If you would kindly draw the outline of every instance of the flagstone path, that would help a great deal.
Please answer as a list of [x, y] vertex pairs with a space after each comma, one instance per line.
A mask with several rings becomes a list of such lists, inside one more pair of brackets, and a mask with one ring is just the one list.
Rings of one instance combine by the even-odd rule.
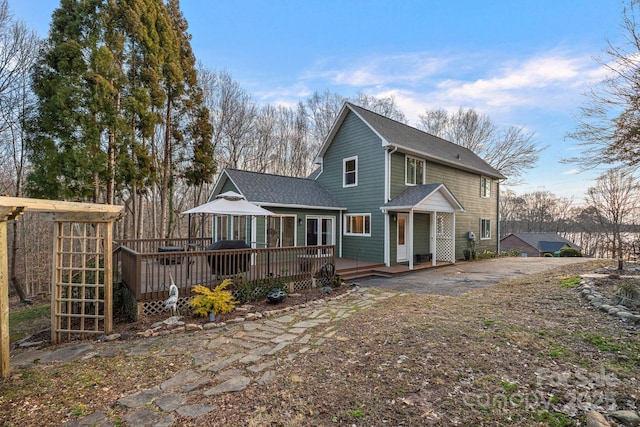
[[[25, 366], [34, 363], [68, 363], [74, 360], [95, 356], [112, 357], [119, 355], [164, 357], [175, 354], [188, 354], [193, 360], [192, 368], [177, 373], [171, 378], [155, 386], [120, 398], [115, 404], [128, 409], [122, 419], [127, 425], [144, 426], [171, 426], [175, 421], [175, 414], [194, 419], [217, 409], [214, 404], [185, 405], [188, 395], [196, 393], [208, 396], [241, 391], [251, 385], [259, 386], [270, 383], [274, 379], [279, 365], [283, 362], [290, 361], [329, 340], [343, 340], [349, 337], [341, 337], [337, 322], [350, 316], [357, 311], [369, 308], [374, 304], [400, 294], [394, 291], [364, 287], [332, 299], [316, 301], [294, 310], [256, 320], [227, 324], [223, 327], [133, 340], [93, 344], [85, 342], [66, 346], [54, 351], [35, 350], [16, 355], [11, 361], [12, 366]], [[62, 424], [67, 427], [78, 426], [109, 426], [113, 424], [106, 413], [99, 412]]]

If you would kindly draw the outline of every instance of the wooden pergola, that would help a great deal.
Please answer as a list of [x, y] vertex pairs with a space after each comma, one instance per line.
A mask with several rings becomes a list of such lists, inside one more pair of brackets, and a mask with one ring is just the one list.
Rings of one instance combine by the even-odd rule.
[[64, 334], [80, 333], [85, 334], [112, 333], [112, 238], [113, 222], [119, 220], [123, 215], [123, 206], [69, 202], [0, 196], [0, 377], [8, 377], [10, 372], [9, 305], [9, 285], [7, 231], [7, 222], [18, 219], [25, 211], [41, 213], [49, 220], [56, 223], [53, 246], [53, 267], [51, 295], [51, 331], [53, 343], [59, 342]]

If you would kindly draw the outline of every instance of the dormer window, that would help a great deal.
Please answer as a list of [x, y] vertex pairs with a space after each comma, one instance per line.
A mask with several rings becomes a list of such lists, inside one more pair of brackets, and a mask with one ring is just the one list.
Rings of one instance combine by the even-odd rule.
[[425, 180], [425, 164], [424, 160], [420, 159], [414, 157], [406, 156], [406, 175], [405, 185], [419, 185], [424, 184]]
[[356, 156], [343, 159], [343, 187], [350, 187], [358, 185], [357, 166], [357, 162], [358, 158]]

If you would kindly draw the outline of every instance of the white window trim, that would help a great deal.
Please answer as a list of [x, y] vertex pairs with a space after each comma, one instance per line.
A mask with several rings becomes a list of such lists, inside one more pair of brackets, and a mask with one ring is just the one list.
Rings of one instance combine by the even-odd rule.
[[[489, 218], [480, 218], [480, 228], [479, 232], [480, 240], [490, 240], [491, 238], [491, 219]], [[489, 223], [489, 236], [483, 236], [484, 227], [483, 226], [483, 221], [488, 221]]]
[[[297, 232], [296, 228], [298, 223], [298, 216], [295, 214], [277, 214], [279, 215], [274, 215], [270, 217], [265, 217], [265, 240], [264, 238], [265, 244], [265, 248], [268, 241], [268, 230], [269, 218], [276, 218], [276, 217], [280, 219], [280, 225], [279, 240], [282, 244], [282, 232], [283, 234], [282, 225], [282, 218], [294, 218], [294, 237], [293, 246], [297, 246]], [[281, 246], [274, 246], [277, 247], [283, 247]]]
[[[492, 179], [488, 177], [484, 176], [481, 176], [480, 183], [480, 194], [481, 198], [489, 198], [491, 197], [492, 187]], [[488, 194], [484, 194], [485, 187], [484, 183], [485, 179], [489, 184], [488, 190]]]
[[[309, 246], [307, 239], [307, 219], [315, 219], [320, 222], [323, 220], [330, 220], [331, 223], [332, 233], [330, 234], [331, 242], [328, 242], [327, 245], [335, 245], [336, 227], [335, 228], [336, 222], [336, 218], [332, 216], [320, 215], [305, 215], [303, 221], [304, 221], [305, 241], [305, 246]], [[322, 246], [321, 244], [315, 246]]]
[[[405, 168], [404, 169], [405, 185], [408, 186], [423, 185], [426, 181], [426, 162], [424, 159], [408, 155], [405, 155], [405, 159], [404, 164]], [[422, 184], [418, 184], [416, 178], [416, 183], [411, 183], [407, 182], [407, 164], [409, 159], [414, 159], [414, 160], [422, 162], [422, 178], [421, 180]]]
[[[353, 157], [344, 158], [343, 161], [343, 175], [342, 173], [343, 181], [343, 188], [352, 187], [354, 187], [358, 185], [358, 156], [351, 156]], [[346, 163], [351, 160], [355, 160], [355, 182], [352, 184], [347, 184], [346, 181]]]
[[[351, 213], [349, 214], [344, 214], [343, 233], [344, 237], [345, 236], [370, 237], [371, 235], [372, 222], [371, 221], [371, 213]], [[357, 216], [369, 217], [369, 231], [367, 234], [366, 232], [360, 233], [347, 232], [347, 223], [349, 218]], [[363, 228], [364, 226], [364, 218], [363, 220]]]

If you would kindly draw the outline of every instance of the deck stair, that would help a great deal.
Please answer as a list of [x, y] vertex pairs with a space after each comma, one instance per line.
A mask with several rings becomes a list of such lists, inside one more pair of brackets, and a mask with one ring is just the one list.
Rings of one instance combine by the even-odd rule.
[[392, 277], [392, 275], [379, 269], [386, 266], [382, 263], [378, 263], [376, 264], [368, 262], [363, 262], [359, 264], [353, 264], [342, 266], [338, 266], [336, 269], [336, 274], [340, 276], [342, 279], [347, 281], [365, 277], [374, 276]]

